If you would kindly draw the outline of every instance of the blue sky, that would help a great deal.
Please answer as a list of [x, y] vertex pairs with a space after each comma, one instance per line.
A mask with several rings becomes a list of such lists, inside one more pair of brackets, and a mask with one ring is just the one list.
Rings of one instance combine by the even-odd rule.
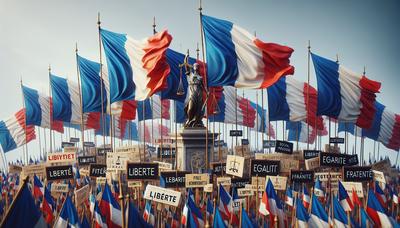
[[[152, 34], [152, 16], [156, 16], [157, 30], [167, 28], [173, 37], [172, 48], [179, 51], [191, 50], [192, 55], [200, 38], [199, 28], [198, 1], [190, 0], [148, 1], [144, 0], [132, 1], [80, 0], [60, 1], [49, 0], [27, 1], [0, 0], [0, 103], [2, 107], [0, 118], [6, 119], [23, 106], [19, 84], [21, 76], [24, 83], [42, 91], [48, 91], [48, 81], [47, 68], [50, 63], [54, 73], [76, 80], [76, 70], [74, 50], [77, 41], [80, 54], [94, 60], [98, 60], [97, 13], [101, 11], [102, 27], [117, 32], [126, 33], [138, 40]], [[307, 0], [299, 1], [291, 0], [273, 1], [267, 0], [253, 1], [223, 0], [217, 1], [203, 0], [203, 10], [205, 14], [229, 20], [250, 31], [257, 31], [257, 35], [261, 40], [288, 45], [295, 50], [291, 59], [292, 64], [297, 68], [294, 77], [300, 80], [306, 80], [307, 70], [307, 43], [310, 39], [313, 52], [335, 60], [337, 53], [341, 63], [356, 72], [362, 72], [364, 65], [369, 78], [382, 82], [382, 89], [377, 99], [393, 111], [400, 114], [397, 88], [400, 84], [397, 67], [400, 57], [400, 46], [399, 41], [400, 2], [395, 0], [376, 1], [372, 0], [339, 0], [335, 1]], [[20, 149], [7, 154], [7, 158], [12, 159], [20, 156]], [[311, 67], [311, 85], [316, 85], [314, 71]], [[381, 148], [382, 153], [387, 153], [395, 158], [395, 153]], [[246, 96], [254, 97], [254, 91], [245, 91]], [[366, 149], [371, 149], [372, 144], [368, 139]], [[36, 148], [35, 143], [31, 143], [29, 147]]]

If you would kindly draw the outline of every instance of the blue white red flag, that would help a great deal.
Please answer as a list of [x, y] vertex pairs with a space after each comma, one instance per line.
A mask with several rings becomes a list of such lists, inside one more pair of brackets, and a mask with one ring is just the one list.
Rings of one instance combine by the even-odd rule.
[[334, 195], [333, 200], [333, 210], [334, 218], [333, 220], [335, 227], [341, 228], [345, 228], [349, 226], [347, 217], [346, 213], [344, 209], [341, 205], [341, 201], [339, 204], [339, 201]]
[[122, 227], [122, 221], [120, 205], [119, 204], [113, 196], [109, 186], [106, 182], [103, 192], [102, 197], [102, 198], [100, 202], [100, 210], [102, 214], [106, 217], [106, 222], [108, 227], [113, 227], [117, 228], [118, 227]]
[[159, 94], [155, 94], [150, 98], [152, 99], [149, 98], [143, 101], [138, 101], [137, 103], [137, 107], [138, 119], [139, 121], [151, 119], [159, 119], [161, 118], [166, 119], [170, 119], [170, 100], [165, 99], [161, 99], [160, 95]]
[[309, 221], [309, 226], [312, 227], [328, 227], [328, 216], [326, 212], [319, 201], [318, 202], [318, 198], [314, 195], [313, 196], [313, 202], [311, 208], [311, 215]]
[[381, 227], [392, 227], [392, 225], [386, 211], [381, 205], [375, 195], [373, 191], [370, 189], [368, 193], [368, 198], [366, 211], [371, 219], [372, 219], [376, 226]]
[[68, 195], [61, 210], [58, 219], [54, 222], [54, 227], [66, 228], [71, 227], [78, 228], [81, 226], [77, 212], [75, 207], [71, 199]]
[[293, 51], [291, 48], [272, 43], [265, 43], [261, 41], [242, 28], [239, 27], [231, 22], [203, 15], [201, 17], [204, 35], [207, 64], [207, 81], [209, 87], [218, 86], [234, 86], [240, 88], [267, 88], [273, 84], [282, 77], [294, 73], [294, 67], [289, 64], [289, 59]]
[[340, 180], [339, 182], [338, 189], [338, 198], [339, 200], [341, 205], [345, 211], [352, 211], [354, 207], [352, 201], [347, 193], [347, 192]]
[[310, 216], [307, 211], [302, 202], [300, 199], [296, 199], [296, 217], [297, 223], [300, 228], [307, 228], [308, 226], [308, 222], [310, 218]]

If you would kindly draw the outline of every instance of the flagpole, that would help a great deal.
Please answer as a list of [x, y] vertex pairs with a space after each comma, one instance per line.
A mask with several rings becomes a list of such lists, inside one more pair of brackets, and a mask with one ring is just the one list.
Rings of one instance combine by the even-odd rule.
[[309, 113], [309, 104], [310, 94], [309, 90], [310, 86], [310, 61], [311, 53], [310, 48], [311, 50], [310, 39], [308, 42], [308, 51], [307, 56], [308, 54], [307, 69], [307, 96], [306, 100], [307, 100], [306, 104], [307, 110], [306, 109], [307, 115], [306, 114], [307, 124], [307, 149], [309, 149], [310, 140], [309, 139], [310, 124]]
[[49, 145], [50, 147], [50, 151], [48, 152], [52, 153], [53, 152], [52, 143], [53, 145], [52, 138], [52, 128], [53, 110], [52, 102], [51, 83], [51, 66], [49, 65], [48, 69], [49, 75], [48, 73], [49, 81], [49, 110], [50, 108], [49, 115], [50, 128], [49, 135], [50, 141]]
[[[258, 115], [259, 117], [258, 112], [258, 111], [257, 109], [256, 122], [256, 126], [255, 130], [256, 129], [255, 133], [256, 137], [256, 151], [258, 152], [259, 148], [258, 135], [259, 137], [258, 130], [259, 132], [258, 125], [258, 120], [259, 122]], [[256, 90], [256, 108], [258, 109], [258, 90]], [[261, 114], [263, 117], [263, 112], [265, 111], [261, 110]], [[263, 124], [262, 127], [263, 128], [264, 128]]]
[[76, 65], [77, 75], [79, 90], [80, 104], [81, 112], [81, 130], [82, 146], [82, 150], [84, 155], [85, 155], [84, 140], [84, 114], [82, 96], [82, 89], [80, 79], [79, 67], [78, 52], [78, 47], [76, 42], [75, 52], [76, 56]]
[[[0, 227], [3, 227], [4, 226], [4, 222], [8, 219], [10, 211], [12, 210], [15, 205], [15, 203], [20, 195], [23, 189], [28, 182], [29, 180], [29, 176], [25, 176], [27, 177], [23, 180], [23, 183], [21, 187], [19, 189], [16, 195], [15, 196], [15, 197], [10, 206], [9, 206], [7, 211], [0, 225]], [[6, 195], [8, 195], [7, 193]]]
[[[98, 19], [97, 23], [98, 27], [98, 34], [99, 50], [99, 54], [100, 72], [100, 77], [101, 95], [101, 114], [103, 141], [103, 148], [105, 149], [106, 144], [105, 135], [105, 121], [104, 104], [103, 85], [104, 80], [103, 77], [103, 68], [102, 59], [101, 40], [101, 35], [100, 30], [101, 32], [101, 28], [100, 11], [98, 14]], [[112, 108], [110, 107], [109, 107], [110, 109]]]
[[24, 145], [25, 147], [26, 157], [28, 161], [28, 149], [27, 142], [28, 144], [27, 139], [27, 122], [25, 106], [25, 102], [24, 98], [23, 89], [22, 77], [21, 76], [20, 82], [20, 86], [22, 94], [22, 104], [24, 111], [24, 116], [25, 122], [24, 120], [25, 124], [24, 126], [25, 136], [25, 145]]

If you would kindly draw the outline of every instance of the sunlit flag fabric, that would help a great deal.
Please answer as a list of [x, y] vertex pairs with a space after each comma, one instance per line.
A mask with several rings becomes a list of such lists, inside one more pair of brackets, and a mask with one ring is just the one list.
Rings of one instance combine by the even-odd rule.
[[367, 206], [366, 210], [370, 218], [372, 219], [376, 226], [381, 227], [392, 227], [392, 225], [390, 221], [386, 211], [380, 204], [373, 191], [370, 189], [368, 193], [368, 197]]
[[66, 122], [77, 123], [81, 123], [81, 112], [80, 103], [79, 88], [77, 83], [71, 81], [61, 77], [51, 74], [50, 75], [51, 94], [53, 101], [53, 120], [60, 120]]
[[108, 227], [113, 228], [122, 227], [121, 209], [119, 204], [113, 196], [110, 189], [109, 185], [106, 183], [103, 192], [102, 197], [100, 203], [100, 210], [102, 214], [106, 217], [106, 222]]
[[[189, 197], [187, 202], [188, 208], [189, 213], [190, 213], [189, 217], [191, 218], [191, 222], [190, 227], [195, 227], [199, 228], [204, 227], [205, 223], [201, 210], [197, 207], [194, 201]], [[192, 222], [193, 220], [194, 224]]]
[[339, 181], [338, 188], [338, 197], [341, 205], [345, 211], [352, 211], [354, 207], [354, 206], [348, 194], [341, 181]]
[[262, 199], [259, 208], [259, 212], [264, 215], [268, 215], [271, 214], [271, 224], [275, 223], [273, 217], [278, 215], [279, 227], [284, 227], [285, 225], [284, 215], [282, 203], [281, 202], [275, 191], [274, 187], [271, 181], [271, 179], [268, 179], [268, 181], [266, 185], [266, 188], [262, 196]]
[[166, 57], [166, 51], [172, 40], [172, 36], [165, 30], [141, 41], [133, 39], [125, 34], [121, 34], [101, 29], [100, 34], [107, 62], [108, 75], [110, 84], [110, 99], [111, 103], [124, 100], [144, 100], [156, 92], [166, 88], [166, 80], [170, 70]]
[[[159, 119], [161, 118], [166, 119], [170, 119], [170, 100], [166, 99], [161, 99], [160, 95], [156, 94], [152, 96], [152, 99], [149, 98], [143, 101], [138, 101], [137, 103], [137, 107], [138, 119], [139, 121], [151, 119]], [[144, 110], [143, 108], [144, 105]]]
[[294, 49], [288, 47], [272, 43], [265, 43], [258, 39], [242, 28], [228, 21], [219, 19], [213, 17], [202, 15], [201, 19], [202, 23], [205, 43], [207, 67], [207, 78], [208, 86], [224, 86], [228, 85], [243, 88], [266, 88], [272, 85], [283, 76], [294, 73], [294, 67], [289, 64], [289, 59]]
[[367, 128], [371, 128], [373, 118], [376, 110], [374, 106], [376, 95], [379, 91], [380, 87], [380, 83], [369, 79], [365, 76], [352, 72], [336, 62], [327, 59], [312, 53], [311, 54], [316, 74], [318, 89], [318, 108], [317, 115], [325, 115], [343, 121], [356, 123], [358, 127]]
[[224, 228], [228, 227], [227, 226], [224, 221], [224, 220], [221, 215], [221, 213], [218, 209], [217, 211], [216, 209], [214, 218], [213, 223], [213, 227]]
[[284, 77], [280, 79], [273, 85], [267, 89], [268, 101], [269, 115], [270, 121], [282, 120], [299, 121], [303, 121], [312, 126], [317, 126], [321, 131], [323, 127], [322, 122], [322, 118], [316, 116], [317, 106], [317, 93], [316, 89], [304, 82], [300, 82], [292, 77]]
[[58, 217], [54, 224], [54, 227], [64, 228], [73, 227], [77, 228], [81, 226], [77, 212], [75, 207], [72, 201], [70, 196], [67, 196]]
[[21, 109], [16, 113], [12, 117], [5, 121], [0, 121], [0, 142], [2, 149], [4, 153], [8, 152], [26, 144], [36, 138], [34, 126], [26, 126], [25, 121], [25, 110]]
[[[50, 118], [52, 118], [53, 108], [53, 102], [50, 97], [40, 93], [36, 90], [33, 89], [26, 86], [22, 86], [22, 90], [23, 94], [26, 113], [26, 121], [27, 125], [32, 125], [39, 126], [45, 128], [50, 129]], [[51, 129], [63, 133], [63, 125], [62, 121], [55, 121], [51, 120]]]
[[302, 199], [304, 207], [308, 209], [310, 205], [311, 201], [310, 194], [309, 194], [306, 186], [304, 186], [303, 189], [302, 195]]
[[303, 205], [301, 200], [300, 199], [296, 199], [296, 218], [298, 226], [298, 227], [302, 228], [306, 228], [309, 226], [307, 225], [310, 218], [310, 217], [307, 211]]
[[9, 228], [23, 227], [25, 228], [42, 227], [46, 227], [46, 224], [40, 212], [36, 206], [33, 198], [27, 184], [24, 184], [19, 195], [14, 201], [8, 212], [8, 215], [2, 223], [2, 227]]
[[[83, 118], [84, 130], [88, 130], [92, 129], [97, 130], [100, 128], [101, 124], [101, 113], [97, 112], [94, 112], [90, 113], [85, 113], [83, 116]], [[63, 125], [65, 127], [71, 128], [79, 130], [81, 129], [81, 124], [79, 123], [74, 123], [64, 122]]]
[[289, 130], [288, 133], [288, 141], [297, 141], [305, 143], [314, 143], [315, 140], [317, 135], [317, 130], [314, 128], [310, 126], [308, 131], [308, 125], [304, 122], [293, 122], [290, 121], [286, 122], [286, 129]]
[[[77, 55], [77, 59], [78, 63], [79, 73], [81, 81], [82, 101], [83, 111], [84, 113], [91, 112], [101, 112], [103, 107], [105, 113], [107, 105], [107, 100], [105, 86], [101, 79], [100, 72], [100, 64], [98, 63]], [[103, 100], [102, 98], [101, 94], [103, 96]]]
[[346, 213], [344, 209], [341, 205], [336, 197], [334, 195], [333, 200], [333, 207], [334, 221], [335, 227], [340, 228], [345, 228], [349, 225]]
[[107, 227], [107, 225], [105, 221], [104, 222], [103, 217], [102, 215], [99, 207], [97, 203], [97, 201], [95, 201], [94, 207], [93, 218], [95, 225], [96, 228]]
[[311, 213], [309, 221], [309, 226], [312, 227], [328, 227], [328, 216], [326, 212], [321, 204], [315, 195], [313, 195], [311, 210]]

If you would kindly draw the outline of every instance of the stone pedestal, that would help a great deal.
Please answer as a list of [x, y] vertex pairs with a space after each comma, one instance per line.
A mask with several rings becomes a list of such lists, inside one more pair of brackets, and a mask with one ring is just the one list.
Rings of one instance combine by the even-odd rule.
[[[202, 169], [205, 170], [206, 168], [206, 128], [182, 128], [177, 135], [177, 169], [186, 171], [197, 172]], [[208, 164], [212, 163], [213, 157], [213, 135], [211, 132], [208, 132]], [[214, 134], [215, 138], [218, 134]]]

